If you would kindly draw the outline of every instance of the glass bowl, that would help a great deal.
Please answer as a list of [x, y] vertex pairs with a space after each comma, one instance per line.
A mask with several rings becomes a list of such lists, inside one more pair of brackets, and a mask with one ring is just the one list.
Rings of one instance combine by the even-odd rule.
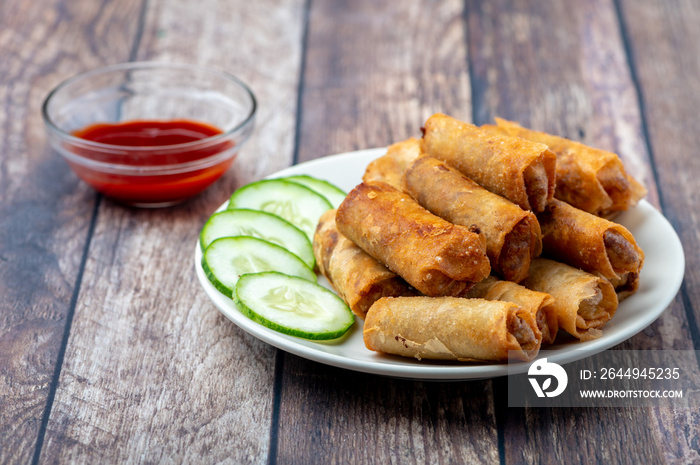
[[104, 195], [124, 204], [141, 207], [161, 207], [177, 204], [204, 190], [226, 172], [253, 131], [256, 109], [256, 99], [249, 87], [237, 78], [227, 73], [191, 65], [148, 62], [133, 62], [106, 67], [85, 73], [66, 80], [49, 93], [43, 104], [42, 113], [50, 145], [63, 156], [78, 177]]

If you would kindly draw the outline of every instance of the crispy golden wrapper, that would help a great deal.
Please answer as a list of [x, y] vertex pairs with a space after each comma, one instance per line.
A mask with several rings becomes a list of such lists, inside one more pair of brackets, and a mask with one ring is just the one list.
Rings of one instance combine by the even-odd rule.
[[516, 137], [512, 137], [490, 130], [486, 130], [441, 114], [435, 114], [426, 121], [421, 146], [423, 152], [449, 164], [483, 187], [510, 200], [525, 210], [541, 211], [554, 193], [556, 156], [546, 145]]
[[558, 317], [559, 327], [575, 337], [583, 341], [594, 339], [602, 336], [602, 327], [612, 318], [618, 307], [618, 299], [611, 283], [605, 279], [559, 262], [542, 258], [538, 258], [532, 261], [530, 269], [530, 276], [522, 282], [523, 286], [533, 290], [550, 294], [554, 299], [553, 306]]
[[543, 236], [543, 254], [548, 257], [592, 273], [597, 273], [608, 279], [622, 281], [622, 276], [631, 273], [638, 275], [643, 265], [644, 255], [642, 249], [638, 246], [634, 237], [624, 226], [586, 212], [559, 200], [552, 199], [545, 210], [538, 217]]
[[491, 275], [471, 288], [466, 297], [512, 302], [529, 311], [536, 322], [538, 328], [542, 334], [542, 344], [551, 344], [556, 338], [559, 326], [557, 314], [553, 305], [554, 301], [553, 297], [547, 293], [535, 291], [513, 282], [500, 280]]
[[620, 302], [632, 295], [638, 290], [640, 274], [639, 272], [628, 272], [622, 274], [619, 278], [615, 279], [615, 278], [609, 280], [613, 286]]
[[408, 195], [385, 183], [362, 183], [349, 193], [336, 212], [336, 223], [339, 231], [373, 257], [402, 277], [412, 286], [423, 294], [432, 296], [445, 295], [461, 296], [476, 282], [480, 281], [490, 274], [490, 265], [485, 250], [485, 238], [465, 227], [450, 223], [432, 214], [418, 204]]
[[431, 359], [469, 361], [507, 361], [510, 355], [511, 359], [526, 361], [532, 360], [538, 353], [541, 343], [541, 335], [531, 312], [511, 302], [480, 299], [469, 299], [454, 297], [417, 297], [383, 298], [374, 303], [368, 312], [363, 331], [365, 345], [370, 350], [420, 359]]
[[617, 154], [585, 145], [565, 138], [525, 128], [516, 123], [495, 117], [498, 129], [503, 133], [547, 145], [557, 155], [555, 197], [583, 210], [598, 216], [610, 217], [633, 206], [646, 195], [646, 189], [637, 181], [627, 173], [622, 162]]
[[326, 277], [336, 291], [358, 317], [364, 319], [367, 311], [372, 304], [381, 297], [396, 296], [408, 296], [418, 294], [403, 279], [366, 253], [359, 247], [340, 233], [337, 229], [335, 223], [336, 210], [329, 210], [321, 216], [314, 236], [313, 249], [320, 272]]
[[509, 281], [519, 282], [527, 276], [531, 259], [539, 255], [542, 249], [540, 226], [534, 214], [521, 208], [500, 196], [490, 192], [436, 158], [425, 156], [415, 160], [405, 173], [405, 185], [408, 192], [426, 209], [452, 223], [479, 229], [486, 238], [486, 248], [493, 272]]
[[370, 162], [365, 171], [363, 178], [363, 182], [367, 183], [372, 182], [384, 182], [391, 185], [399, 190], [405, 190], [404, 187], [403, 177], [406, 170], [411, 164], [417, 158], [421, 155], [420, 142], [417, 138], [411, 138], [404, 141], [393, 144], [388, 147], [386, 154]]

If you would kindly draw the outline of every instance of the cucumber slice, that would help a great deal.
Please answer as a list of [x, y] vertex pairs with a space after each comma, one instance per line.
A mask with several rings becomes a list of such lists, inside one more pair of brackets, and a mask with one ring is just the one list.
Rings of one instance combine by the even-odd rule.
[[311, 242], [320, 216], [327, 210], [332, 208], [331, 204], [321, 195], [310, 189], [297, 183], [281, 179], [272, 179], [259, 181], [243, 186], [232, 194], [229, 204], [227, 209], [244, 208], [265, 211], [279, 216], [301, 229], [307, 236]]
[[350, 309], [337, 295], [320, 285], [303, 279], [276, 272], [263, 272], [252, 274], [244, 274], [238, 281], [234, 295], [234, 300], [240, 311], [253, 320], [269, 328], [287, 334], [308, 339], [322, 340], [339, 338], [354, 324], [354, 317]]
[[203, 251], [215, 240], [223, 237], [244, 236], [256, 237], [280, 246], [286, 249], [301, 258], [309, 267], [313, 269], [315, 261], [312, 245], [305, 233], [287, 221], [275, 215], [256, 210], [242, 209], [233, 209], [219, 212], [212, 215], [205, 224], [200, 234], [200, 244]]
[[338, 208], [347, 195], [342, 189], [327, 181], [307, 175], [295, 175], [293, 176], [288, 176], [280, 179], [284, 179], [301, 184], [315, 191], [325, 197], [334, 208]]
[[209, 280], [217, 289], [228, 297], [232, 297], [235, 286], [240, 276], [247, 273], [253, 273], [265, 271], [279, 271], [311, 281], [316, 282], [316, 275], [300, 258], [283, 248], [279, 246], [257, 238], [246, 236], [239, 236], [235, 237], [227, 237], [214, 240], [205, 250], [202, 257], [202, 267]]

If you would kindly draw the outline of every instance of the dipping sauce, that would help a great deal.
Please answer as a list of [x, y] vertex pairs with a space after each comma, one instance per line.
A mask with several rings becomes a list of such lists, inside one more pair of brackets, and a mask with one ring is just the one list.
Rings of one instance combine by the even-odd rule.
[[91, 125], [83, 129], [73, 132], [74, 136], [100, 143], [125, 146], [162, 146], [180, 144], [196, 141], [222, 133], [220, 129], [200, 122], [185, 120], [177, 120], [175, 121], [129, 121], [121, 123], [103, 123]]
[[162, 206], [178, 203], [198, 193], [215, 181], [229, 168], [234, 158], [234, 142], [225, 138], [207, 139], [223, 133], [220, 129], [198, 121], [186, 120], [160, 121], [154, 120], [138, 120], [119, 123], [105, 123], [95, 124], [73, 132], [72, 136], [105, 145], [87, 144], [78, 144], [70, 149], [77, 155], [100, 163], [96, 164], [70, 163], [78, 176], [100, 192], [120, 202], [138, 206]]

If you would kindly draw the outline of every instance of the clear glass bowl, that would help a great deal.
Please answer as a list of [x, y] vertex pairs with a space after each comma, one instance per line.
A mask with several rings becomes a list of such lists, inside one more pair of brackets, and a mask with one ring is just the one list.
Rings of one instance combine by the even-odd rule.
[[[42, 112], [50, 145], [61, 154], [77, 175], [96, 190], [121, 203], [142, 207], [161, 207], [177, 204], [202, 191], [224, 174], [253, 131], [256, 109], [256, 98], [247, 85], [235, 77], [223, 72], [191, 65], [148, 62], [134, 62], [111, 66], [88, 72], [66, 80], [49, 93], [43, 104]], [[164, 145], [118, 145], [79, 138], [79, 132], [93, 125], [148, 121], [169, 122], [196, 122], [217, 128], [222, 132], [194, 141]]]

